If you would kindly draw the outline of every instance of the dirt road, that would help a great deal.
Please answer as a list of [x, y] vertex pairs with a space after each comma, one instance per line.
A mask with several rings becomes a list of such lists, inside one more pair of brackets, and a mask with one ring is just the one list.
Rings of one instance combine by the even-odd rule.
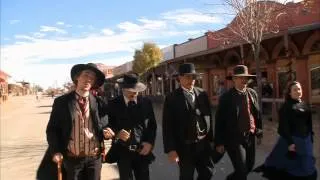
[[[53, 99], [49, 97], [43, 97], [38, 102], [34, 96], [24, 96], [20, 97], [12, 97], [5, 103], [0, 105], [1, 107], [0, 115], [1, 119], [0, 158], [0, 180], [34, 180], [38, 166], [47, 147], [46, 136], [45, 131], [51, 110]], [[170, 180], [178, 179], [178, 170], [177, 165], [168, 164], [167, 156], [163, 153], [161, 123], [161, 113], [162, 115], [161, 105], [155, 105], [154, 108], [158, 126], [156, 145], [154, 151], [157, 158], [155, 162], [150, 167], [150, 175], [152, 180], [161, 180], [165, 179]], [[264, 137], [263, 144], [257, 148], [256, 166], [261, 164], [272, 148], [277, 138], [277, 122], [264, 121]], [[233, 169], [228, 156], [226, 156], [216, 166], [214, 177], [211, 179], [224, 179]], [[102, 175], [102, 180], [119, 180], [116, 164], [103, 164]], [[315, 140], [314, 149], [317, 160], [317, 164], [318, 170], [320, 165], [320, 141], [319, 136], [320, 124], [319, 117], [315, 116], [314, 121]], [[251, 173], [248, 179], [252, 180], [263, 179], [257, 173]]]
[[[0, 161], [1, 165], [0, 180], [35, 180], [36, 171], [47, 147], [46, 136], [45, 131], [51, 110], [51, 106], [53, 102], [53, 99], [48, 97], [44, 97], [37, 101], [35, 96], [22, 96], [18, 97], [12, 97], [5, 103], [1, 105], [0, 118], [1, 116], [1, 140]], [[115, 165], [104, 164], [102, 172], [102, 180], [109, 180], [118, 179], [118, 173]]]

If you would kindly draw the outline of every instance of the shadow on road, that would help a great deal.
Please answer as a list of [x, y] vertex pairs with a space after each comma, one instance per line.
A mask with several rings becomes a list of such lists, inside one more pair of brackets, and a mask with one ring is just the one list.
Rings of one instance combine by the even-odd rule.
[[46, 146], [47, 145], [39, 144], [22, 145], [16, 144], [14, 145], [5, 145], [1, 147], [1, 152], [2, 154], [1, 159], [2, 161], [11, 160], [21, 160], [31, 158], [37, 156], [44, 153]]
[[48, 111], [46, 112], [42, 112], [38, 114], [50, 114], [51, 112], [52, 111]]
[[[156, 157], [156, 161], [150, 165], [150, 173], [151, 179], [156, 180], [160, 180], [169, 179], [167, 180], [179, 179], [179, 171], [178, 164], [173, 163], [169, 163], [167, 155], [163, 152], [162, 129], [162, 112], [163, 104], [158, 102], [153, 104], [154, 111], [156, 119], [158, 125], [156, 142], [155, 143], [154, 153]], [[220, 162], [215, 165], [214, 173], [212, 179], [222, 180], [226, 179], [227, 175], [233, 172], [233, 168], [230, 160], [228, 155], [226, 154]], [[256, 165], [260, 165], [264, 160], [266, 153], [263, 151], [257, 150]], [[260, 174], [256, 173], [250, 173], [247, 180], [266, 180]], [[213, 115], [215, 111], [213, 108]], [[195, 175], [196, 177], [196, 172]]]
[[52, 107], [52, 105], [44, 105], [40, 106], [36, 106], [39, 108], [43, 108]]

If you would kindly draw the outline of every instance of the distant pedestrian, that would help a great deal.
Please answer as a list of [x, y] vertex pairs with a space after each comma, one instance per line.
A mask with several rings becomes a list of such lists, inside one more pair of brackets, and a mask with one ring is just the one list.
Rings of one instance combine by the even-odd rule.
[[315, 159], [313, 153], [313, 140], [312, 117], [310, 108], [306, 103], [301, 100], [302, 94], [302, 88], [300, 82], [295, 81], [288, 84], [285, 96], [285, 102], [279, 112], [279, 121], [278, 132], [280, 136], [275, 146], [272, 151], [266, 159], [264, 166], [259, 168], [264, 172], [264, 176], [274, 180], [284, 179], [317, 180], [317, 172], [315, 166]]
[[177, 163], [180, 169], [179, 178], [181, 180], [190, 180], [194, 179], [194, 174], [196, 170], [198, 175], [197, 180], [210, 180], [213, 174], [213, 163], [211, 157], [213, 139], [212, 124], [211, 108], [208, 95], [203, 89], [194, 86], [195, 80], [200, 76], [195, 70], [194, 64], [190, 63], [186, 63], [179, 66], [179, 79], [180, 87], [167, 96], [163, 108], [163, 135], [164, 151], [168, 156], [168, 160], [172, 163]]
[[[105, 76], [96, 66], [95, 64], [89, 63], [87, 64], [78, 64], [72, 67], [71, 72], [71, 77], [76, 87], [75, 91], [69, 93], [56, 98], [53, 104], [51, 115], [48, 124], [46, 132], [49, 146], [48, 150], [39, 168], [37, 175], [37, 179], [46, 180], [57, 176], [52, 173], [57, 171], [51, 169], [55, 167], [53, 162], [58, 163], [63, 162], [64, 171], [66, 172], [64, 175], [67, 180], [100, 180], [101, 172], [101, 155], [103, 147], [103, 141], [104, 137], [103, 133], [103, 129], [107, 124], [104, 114], [101, 112], [106, 112], [95, 97], [90, 93], [90, 89], [99, 87], [104, 83]], [[53, 160], [46, 165], [45, 160]], [[48, 170], [48, 172], [42, 172], [42, 170]]]
[[256, 136], [261, 143], [262, 133], [262, 123], [260, 110], [258, 104], [258, 100], [256, 91], [247, 87], [249, 78], [253, 78], [255, 76], [250, 74], [249, 75], [247, 66], [241, 65], [236, 65], [233, 70], [233, 75], [228, 77], [228, 79], [232, 79], [234, 83], [234, 87], [230, 89], [220, 97], [215, 120], [215, 143], [217, 152], [222, 153], [226, 150], [231, 160], [234, 169], [234, 173], [230, 174], [227, 179], [230, 180], [247, 180], [247, 176], [254, 166], [255, 160], [255, 142]]

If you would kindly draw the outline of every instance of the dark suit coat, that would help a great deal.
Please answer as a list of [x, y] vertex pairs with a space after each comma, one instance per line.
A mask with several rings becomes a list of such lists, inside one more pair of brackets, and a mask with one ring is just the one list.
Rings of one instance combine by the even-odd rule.
[[[47, 139], [49, 146], [49, 150], [52, 155], [59, 152], [65, 155], [69, 141], [70, 136], [71, 134], [73, 121], [75, 120], [74, 113], [75, 106], [77, 102], [75, 96], [75, 91], [70, 93], [66, 94], [55, 99], [49, 121], [47, 127], [46, 134], [47, 132]], [[96, 98], [91, 94], [89, 96], [90, 110], [90, 114], [93, 121], [93, 129], [94, 127], [96, 137], [98, 137], [100, 143], [103, 141], [103, 129], [108, 123], [108, 119], [106, 115], [106, 108], [101, 101]]]
[[[215, 117], [215, 145], [223, 145], [231, 143], [239, 143], [243, 136], [240, 131], [238, 127], [239, 118], [237, 113], [238, 109], [237, 104], [235, 100], [235, 96], [237, 95], [237, 90], [233, 87], [220, 97]], [[257, 95], [255, 91], [251, 88], [247, 88], [250, 98], [251, 108], [251, 112], [255, 120], [255, 124], [257, 129], [257, 135], [262, 136], [262, 124], [261, 113], [259, 108]]]
[[[183, 92], [183, 89], [180, 87], [168, 95], [166, 97], [163, 108], [163, 134], [164, 152], [167, 153], [173, 150], [179, 152], [181, 151], [185, 144], [186, 139], [185, 135], [186, 123], [189, 118], [191, 118], [189, 109], [188, 111], [187, 101]], [[214, 140], [213, 139], [212, 127], [211, 108], [209, 100], [207, 93], [202, 89], [194, 86], [195, 95], [199, 104], [198, 108], [201, 112], [201, 116], [210, 116], [210, 121], [205, 123], [208, 128], [209, 126], [209, 130], [206, 137], [210, 141]]]
[[[36, 180], [58, 180], [57, 172], [58, 172], [57, 168], [57, 164], [56, 163], [52, 161], [52, 156], [49, 151], [49, 149], [47, 149], [41, 162], [38, 168], [36, 175]], [[62, 174], [63, 179], [66, 179], [66, 172], [62, 165]]]
[[123, 95], [121, 95], [113, 99], [108, 102], [108, 108], [109, 122], [108, 126], [117, 134], [121, 129], [129, 130], [130, 128], [135, 135], [135, 136], [138, 143], [147, 142], [153, 145], [155, 141], [156, 135], [157, 124], [156, 122], [152, 104], [148, 98], [140, 96], [137, 97], [137, 103], [136, 108], [134, 112], [134, 117], [129, 117], [126, 111], [127, 107]]

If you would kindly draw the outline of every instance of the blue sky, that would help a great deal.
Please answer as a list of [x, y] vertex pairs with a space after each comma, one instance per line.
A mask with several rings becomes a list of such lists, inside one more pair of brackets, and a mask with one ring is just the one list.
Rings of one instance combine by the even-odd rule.
[[45, 88], [55, 85], [61, 85], [66, 82], [70, 81], [70, 69], [74, 64], [91, 62], [117, 66], [131, 60], [135, 49], [141, 48], [143, 42], [154, 42], [161, 48], [174, 44], [178, 44], [184, 42], [189, 38], [202, 36], [207, 30], [216, 30], [225, 26], [229, 20], [211, 12], [221, 12], [222, 7], [206, 5], [206, 3], [218, 3], [218, 0], [177, 0], [171, 1], [167, 0], [155, 1], [140, 0], [132, 1], [119, 1], [97, 0], [86, 1], [82, 0], [56, 0], [52, 1], [34, 0], [1, 0], [1, 69], [11, 75], [13, 80], [19, 81], [23, 80], [40, 85]]

